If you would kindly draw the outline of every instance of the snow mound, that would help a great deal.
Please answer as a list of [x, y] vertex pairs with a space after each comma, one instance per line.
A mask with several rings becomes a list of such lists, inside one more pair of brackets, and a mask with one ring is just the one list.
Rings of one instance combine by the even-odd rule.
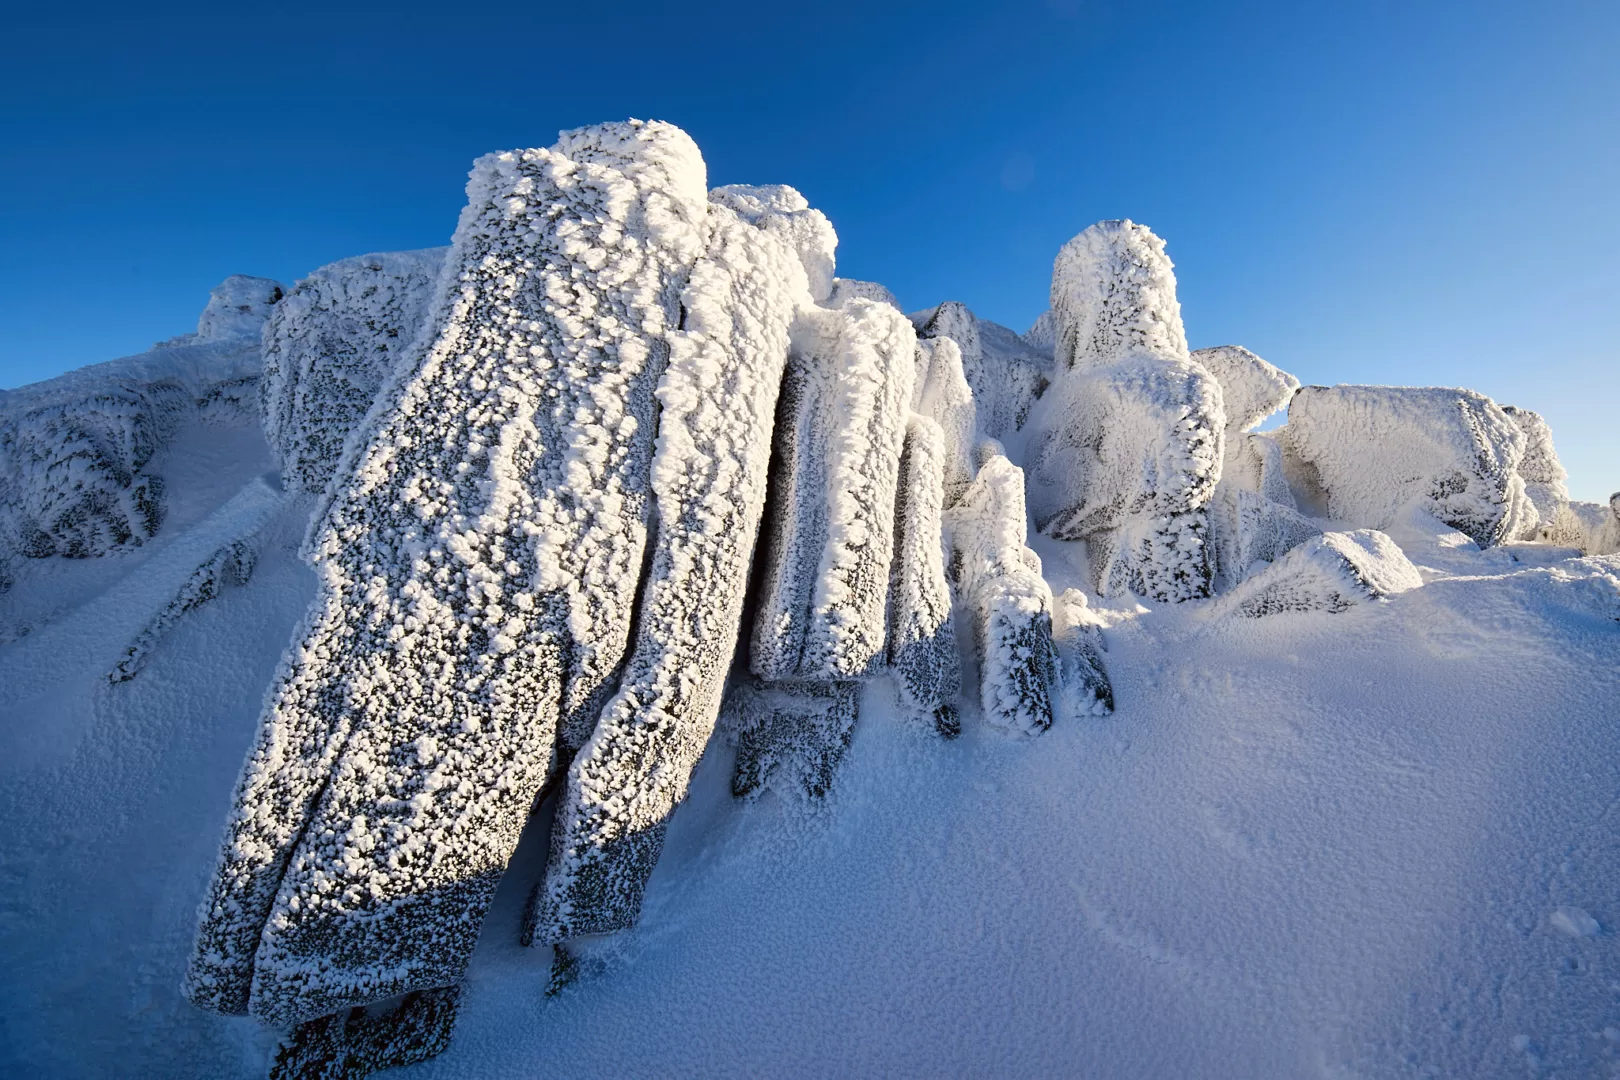
[[1051, 591], [1042, 576], [1039, 557], [1027, 547], [1023, 472], [1001, 454], [992, 452], [959, 502], [944, 514], [951, 545], [956, 592], [969, 618], [979, 671], [981, 708], [988, 723], [1021, 734], [1036, 734], [1052, 725], [1057, 662], [1053, 640]]
[[379, 402], [378, 421], [311, 538], [321, 589], [278, 673], [235, 796], [235, 807], [201, 920], [186, 989], [197, 1005], [288, 1024], [385, 997], [459, 982], [490, 901], [549, 767], [557, 734], [591, 729], [625, 652], [652, 502], [655, 396], [689, 272], [704, 248], [708, 206], [701, 155], [686, 135], [668, 124], [633, 122], [563, 132], [555, 148], [488, 155], [475, 164], [421, 359]]
[[263, 330], [263, 374], [258, 388], [264, 431], [280, 462], [284, 486], [293, 491], [321, 492], [337, 471], [345, 440], [366, 414], [385, 382], [416, 342], [447, 248], [374, 254], [341, 260], [314, 271], [277, 305]]
[[1525, 454], [1527, 440], [1519, 425], [1491, 400], [1478, 393], [1462, 389], [1365, 386], [1309, 387], [1300, 389], [1290, 401], [1287, 425], [1278, 431], [1291, 486], [1308, 503], [1320, 503], [1330, 518], [1364, 527], [1382, 529], [1414, 505], [1465, 534], [1482, 548], [1494, 546], [1535, 523], [1535, 510], [1527, 498], [1518, 467]]
[[1285, 405], [1300, 385], [1297, 378], [1277, 368], [1241, 346], [1227, 345], [1196, 350], [1190, 354], [1191, 360], [1208, 370], [1220, 384], [1229, 433], [1249, 431]]
[[910, 316], [921, 339], [951, 338], [960, 349], [964, 374], [975, 400], [980, 431], [991, 438], [1004, 439], [1019, 430], [1027, 420], [1032, 407], [1050, 383], [1051, 359], [1007, 328], [977, 317], [962, 303], [951, 301]]
[[1383, 598], [1421, 586], [1424, 580], [1395, 542], [1383, 533], [1366, 528], [1349, 532], [1327, 532], [1301, 543], [1224, 595], [1212, 610], [1251, 618], [1286, 612], [1342, 612], [1359, 603]]

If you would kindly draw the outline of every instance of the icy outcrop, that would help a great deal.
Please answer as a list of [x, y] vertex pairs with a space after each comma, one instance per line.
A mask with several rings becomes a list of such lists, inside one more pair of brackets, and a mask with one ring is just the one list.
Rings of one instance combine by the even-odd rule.
[[238, 789], [218, 868], [204, 905], [186, 989], [199, 1006], [287, 1024], [409, 991], [452, 985], [460, 979], [489, 902], [547, 771], [557, 737], [588, 736], [625, 654], [653, 496], [655, 394], [688, 275], [705, 244], [707, 205], [702, 159], [688, 137], [668, 124], [631, 122], [565, 132], [553, 148], [488, 155], [475, 164], [421, 359], [379, 402], [376, 425], [313, 531], [310, 549], [322, 588], [279, 671]]
[[942, 337], [930, 340], [921, 338], [917, 345], [922, 358], [920, 383], [913, 393], [913, 412], [933, 421], [940, 429], [941, 473], [945, 505], [953, 504], [973, 478], [976, 468], [973, 458], [974, 448], [978, 437], [976, 404], [964, 374], [960, 349], [952, 338]]
[[932, 309], [910, 316], [920, 339], [951, 338], [960, 350], [965, 377], [972, 390], [980, 431], [991, 438], [1004, 439], [1023, 427], [1036, 400], [1045, 392], [1051, 377], [1051, 361], [1008, 328], [977, 318], [965, 305], [951, 300]]
[[764, 580], [752, 632], [751, 667], [760, 679], [833, 681], [868, 678], [882, 662], [897, 480], [916, 368], [916, 338], [906, 318], [890, 306], [859, 298], [843, 309], [806, 312], [784, 382], [775, 435], [772, 525], [766, 551]]
[[1056, 352], [1056, 324], [1053, 312], [1049, 307], [1035, 321], [1021, 336], [1026, 343], [1039, 351], [1050, 355]]
[[1204, 509], [1221, 475], [1226, 423], [1219, 384], [1203, 367], [1189, 361], [1172, 270], [1161, 240], [1144, 227], [1123, 220], [1093, 225], [1063, 247], [1053, 265], [1052, 302], [1057, 347], [1053, 383], [1032, 418], [1029, 448], [1030, 506], [1037, 528], [1051, 537], [1087, 540], [1097, 589], [1105, 596], [1127, 590], [1167, 602], [1208, 595], [1212, 571]]
[[1525, 454], [1518, 463], [1517, 470], [1524, 482], [1526, 496], [1537, 511], [1537, 521], [1519, 531], [1515, 538], [1552, 540], [1570, 531], [1567, 474], [1556, 453], [1550, 427], [1539, 413], [1504, 405], [1502, 409], [1526, 437]]
[[1391, 538], [1380, 532], [1365, 528], [1349, 532], [1326, 532], [1297, 546], [1220, 598], [1213, 611], [1253, 618], [1284, 612], [1341, 612], [1357, 604], [1383, 598], [1423, 585], [1421, 575]]
[[140, 544], [157, 533], [164, 511], [161, 454], [179, 428], [193, 420], [232, 424], [250, 421], [252, 411], [243, 407], [253, 394], [259, 370], [259, 329], [281, 289], [273, 280], [237, 276], [216, 287], [196, 333], [184, 335], [145, 353], [89, 367], [12, 391], [0, 391], [0, 575], [8, 564], [16, 574], [21, 558], [52, 556], [89, 557]]
[[915, 712], [933, 719], [937, 729], [947, 734], [959, 729], [954, 706], [961, 682], [951, 596], [945, 572], [942, 527], [945, 469], [944, 437], [937, 422], [914, 414], [909, 420], [900, 470], [894, 562], [889, 591], [888, 663], [893, 670], [902, 700]]
[[1031, 735], [1049, 727], [1053, 718], [1053, 692], [1058, 668], [1053, 639], [1051, 591], [1042, 577], [1039, 557], [1028, 548], [1022, 471], [1001, 454], [991, 451], [960, 501], [944, 514], [952, 548], [952, 564], [957, 596], [971, 625], [979, 669], [981, 706], [988, 723]]
[[801, 792], [814, 799], [825, 795], [830, 789], [838, 767], [849, 744], [857, 718], [860, 683], [851, 682], [762, 682], [748, 678], [733, 691], [738, 696], [732, 707], [736, 722], [738, 747], [732, 782], [733, 796], [747, 798], [770, 788], [786, 793]]
[[1311, 387], [1300, 389], [1290, 401], [1287, 425], [1278, 431], [1291, 487], [1308, 501], [1320, 501], [1329, 517], [1359, 526], [1379, 529], [1394, 522], [1406, 508], [1413, 505], [1463, 533], [1484, 549], [1511, 538], [1536, 520], [1518, 469], [1528, 442], [1517, 424], [1493, 401], [1475, 392], [1460, 389], [1365, 386]]
[[359, 1007], [299, 1024], [278, 1049], [269, 1074], [269, 1080], [362, 1080], [377, 1071], [411, 1065], [436, 1056], [448, 1048], [462, 992], [458, 986], [411, 992], [390, 1010], [379, 1013]]
[[835, 278], [829, 295], [822, 302], [826, 307], [843, 308], [856, 299], [863, 299], [887, 305], [900, 311], [899, 301], [891, 291], [881, 283], [841, 278]]
[[[818, 303], [838, 304], [829, 300], [835, 289], [834, 267], [837, 237], [832, 225], [821, 211], [811, 208], [801, 193], [788, 185], [727, 185], [710, 192], [710, 200], [735, 212], [744, 220], [775, 236], [797, 255], [804, 270], [811, 299]], [[842, 282], [843, 286], [867, 286], [883, 294], [872, 298], [893, 303], [893, 298], [883, 287], [870, 283]], [[840, 300], [847, 299], [850, 294], [847, 289], [840, 291]]]
[[1299, 380], [1292, 375], [1277, 368], [1241, 346], [1227, 345], [1196, 350], [1190, 354], [1191, 360], [1208, 370], [1220, 384], [1229, 440], [1233, 433], [1249, 431], [1278, 410], [1283, 408], [1300, 385]]
[[227, 588], [247, 584], [259, 554], [252, 537], [234, 541], [222, 547], [197, 568], [177, 592], [173, 599], [142, 629], [108, 677], [110, 682], [117, 683], [134, 678], [145, 664], [151, 651], [166, 633], [189, 612], [214, 599]]
[[1107, 715], [1114, 711], [1113, 691], [1103, 659], [1106, 648], [1099, 619], [1090, 609], [1086, 597], [1080, 590], [1070, 588], [1054, 598], [1053, 614], [1054, 638], [1057, 660], [1057, 710], [1066, 716]]
[[[667, 824], [713, 731], [738, 635], [750, 566], [767, 490], [772, 429], [794, 315], [811, 306], [803, 269], [778, 232], [753, 228], [718, 203], [711, 211], [712, 239], [681, 298], [682, 328], [670, 334], [670, 360], [657, 394], [662, 407], [652, 468], [656, 539], [641, 592], [633, 650], [615, 696], [572, 762], [553, 828], [551, 860], [526, 934], [532, 941], [554, 943], [581, 934], [608, 933], [634, 924]], [[815, 624], [835, 634], [842, 629], [837, 615], [862, 612], [865, 566], [855, 542], [869, 500], [884, 503], [883, 483], [848, 467], [883, 458], [881, 425], [842, 432], [835, 442], [858, 458], [834, 457], [827, 474], [848, 504], [828, 508], [846, 544], [829, 555], [829, 574], [817, 591], [818, 610], [830, 616]], [[910, 361], [911, 340], [892, 344], [856, 316], [843, 343], [850, 354], [863, 353], [856, 372], [881, 373], [885, 348], [900, 347]], [[853, 656], [836, 637], [821, 654], [834, 667]], [[885, 494], [892, 515], [892, 480]]]
[[284, 487], [291, 491], [321, 492], [336, 472], [346, 438], [366, 414], [387, 379], [416, 342], [446, 250], [439, 248], [420, 251], [372, 254], [343, 260], [320, 268], [299, 283], [276, 307], [263, 330], [263, 374], [259, 386], [259, 402], [265, 434], [280, 463]]

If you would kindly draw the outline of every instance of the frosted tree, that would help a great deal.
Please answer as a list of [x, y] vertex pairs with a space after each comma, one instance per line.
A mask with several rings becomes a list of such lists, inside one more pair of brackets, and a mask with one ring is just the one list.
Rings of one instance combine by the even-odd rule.
[[903, 701], [915, 712], [931, 718], [939, 732], [951, 735], [960, 730], [955, 708], [961, 680], [950, 591], [945, 572], [942, 526], [946, 458], [943, 434], [937, 422], [914, 414], [909, 420], [899, 476], [899, 492], [895, 523], [895, 555], [889, 591], [888, 661], [893, 670]]
[[1391, 525], [1407, 508], [1419, 509], [1466, 534], [1482, 548], [1494, 546], [1534, 523], [1536, 516], [1518, 469], [1526, 449], [1526, 437], [1511, 417], [1484, 395], [1461, 389], [1366, 386], [1310, 387], [1299, 390], [1290, 401], [1287, 425], [1278, 432], [1292, 488], [1316, 494], [1332, 519], [1374, 529]]
[[315, 528], [311, 548], [322, 589], [280, 668], [239, 786], [218, 868], [204, 905], [186, 989], [198, 1005], [286, 1024], [402, 993], [456, 984], [559, 738], [586, 741], [624, 657], [650, 515], [656, 396], [688, 275], [707, 240], [703, 161], [688, 137], [668, 124], [633, 122], [566, 131], [553, 148], [487, 155], [475, 165], [422, 352], [378, 404], [378, 421]]
[[1025, 735], [1045, 730], [1053, 720], [1053, 690], [1057, 674], [1052, 621], [1052, 596], [1043, 578], [1038, 557], [1028, 548], [1022, 471], [992, 448], [969, 489], [944, 516], [951, 543], [957, 593], [965, 618], [970, 619], [979, 668], [981, 705], [987, 722]]
[[1341, 612], [1357, 604], [1384, 598], [1423, 585], [1422, 576], [1392, 539], [1380, 532], [1364, 528], [1350, 532], [1327, 532], [1299, 544], [1219, 598], [1215, 612], [1254, 618], [1288, 612]]
[[950, 300], [933, 309], [911, 316], [922, 339], [951, 338], [960, 350], [965, 378], [972, 390], [981, 432], [990, 437], [1002, 440], [1020, 429], [1028, 417], [1031, 407], [1049, 385], [1050, 361], [1009, 329], [978, 318], [963, 304]]
[[1055, 260], [1051, 292], [1055, 347], [1053, 383], [1032, 418], [1029, 451], [1031, 509], [1038, 529], [1056, 538], [1087, 540], [1097, 589], [1105, 595], [1128, 591], [1159, 600], [1177, 601], [1209, 594], [1212, 570], [1205, 510], [1221, 474], [1226, 424], [1219, 383], [1188, 357], [1173, 273], [1162, 241], [1149, 230], [1126, 220], [1095, 224], [1065, 245]]
[[532, 911], [529, 939], [546, 943], [626, 928], [636, 921], [646, 883], [661, 850], [665, 828], [713, 731], [739, 631], [752, 551], [765, 501], [770, 464], [770, 435], [795, 313], [811, 306], [804, 270], [778, 230], [750, 226], [718, 201], [710, 214], [712, 237], [681, 298], [682, 328], [672, 333], [669, 366], [657, 394], [662, 407], [652, 470], [656, 537], [639, 603], [636, 637], [623, 679], [592, 733], [573, 760], [553, 828], [551, 861]]
[[280, 463], [284, 486], [290, 490], [321, 492], [336, 471], [345, 440], [365, 416], [387, 378], [407, 354], [421, 328], [446, 249], [374, 254], [343, 260], [320, 268], [303, 280], [276, 306], [263, 331], [264, 370], [258, 393], [265, 434]]

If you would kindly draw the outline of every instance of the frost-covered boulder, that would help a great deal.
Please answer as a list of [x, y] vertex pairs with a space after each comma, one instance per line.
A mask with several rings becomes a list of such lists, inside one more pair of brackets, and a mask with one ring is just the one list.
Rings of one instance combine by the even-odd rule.
[[214, 289], [197, 331], [140, 353], [0, 394], [0, 564], [10, 564], [16, 574], [23, 558], [52, 556], [88, 557], [139, 544], [155, 535], [165, 514], [161, 454], [179, 429], [192, 421], [231, 424], [257, 422], [245, 405], [253, 395], [259, 368], [259, 329], [281, 290], [272, 280], [238, 276]]
[[[775, 235], [797, 254], [804, 268], [811, 298], [818, 303], [836, 304], [829, 300], [834, 291], [836, 232], [824, 214], [810, 206], [801, 193], [787, 185], [729, 185], [714, 189], [710, 195], [711, 201], [732, 210], [745, 220]], [[842, 286], [869, 285], [885, 295], [872, 297], [892, 303], [894, 298], [881, 287], [867, 283], [842, 282]], [[851, 295], [848, 289], [841, 289], [840, 300]]]
[[1251, 430], [1266, 418], [1285, 406], [1300, 384], [1297, 378], [1277, 368], [1241, 346], [1227, 345], [1195, 350], [1189, 358], [1210, 372], [1220, 385], [1229, 434]]
[[913, 394], [912, 411], [933, 421], [940, 429], [941, 471], [945, 504], [952, 505], [973, 478], [976, 468], [973, 456], [978, 437], [976, 404], [964, 374], [960, 349], [952, 338], [941, 338], [918, 340], [920, 380]]
[[900, 311], [899, 301], [888, 288], [876, 282], [839, 278], [834, 278], [830, 294], [821, 302], [829, 307], [840, 308], [847, 306], [852, 300], [863, 299], [885, 304]]
[[1273, 437], [1262, 433], [1234, 431], [1229, 426], [1221, 479], [1206, 511], [1218, 588], [1230, 587], [1300, 543], [1324, 531], [1298, 511], [1287, 481], [1281, 446]]
[[1518, 463], [1517, 470], [1524, 482], [1525, 494], [1536, 510], [1537, 521], [1520, 530], [1515, 538], [1552, 540], [1556, 535], [1568, 533], [1569, 498], [1566, 472], [1555, 450], [1550, 427], [1539, 413], [1510, 406], [1502, 406], [1503, 411], [1526, 437], [1525, 454]]
[[263, 373], [259, 386], [259, 401], [266, 437], [280, 462], [283, 482], [289, 490], [321, 492], [336, 472], [346, 438], [366, 414], [387, 379], [414, 343], [447, 249], [439, 248], [420, 251], [372, 254], [343, 260], [320, 268], [299, 283], [275, 308], [263, 330]]
[[916, 338], [904, 316], [888, 305], [858, 298], [842, 309], [809, 311], [801, 322], [784, 382], [775, 437], [772, 523], [766, 547], [763, 583], [752, 630], [751, 667], [760, 679], [834, 681], [867, 678], [882, 664], [897, 482], [916, 367]]
[[921, 339], [951, 338], [960, 350], [965, 378], [971, 387], [980, 431], [991, 438], [1004, 439], [1021, 428], [1027, 419], [1031, 408], [1050, 382], [1050, 358], [1028, 344], [1010, 329], [977, 317], [962, 303], [949, 301], [910, 317]]
[[[587, 741], [624, 663], [656, 490], [683, 486], [654, 466], [659, 391], [692, 267], [708, 246], [708, 202], [702, 158], [688, 136], [668, 124], [633, 122], [566, 131], [553, 148], [488, 155], [476, 162], [421, 356], [378, 404], [377, 422], [314, 529], [309, 547], [321, 589], [281, 666], [235, 796], [235, 807], [201, 918], [186, 989], [199, 1006], [287, 1024], [373, 1000], [459, 982], [488, 906], [560, 740], [572, 747]], [[689, 389], [664, 410], [692, 409]], [[690, 510], [659, 506], [660, 523]], [[671, 537], [660, 558], [678, 557], [679, 541]], [[583, 750], [576, 770], [601, 759]]]
[[191, 574], [174, 596], [139, 633], [108, 677], [110, 682], [119, 683], [134, 678], [145, 664], [152, 650], [167, 632], [187, 614], [214, 599], [227, 588], [245, 585], [251, 577], [258, 555], [257, 543], [252, 536], [229, 542], [216, 551]]
[[732, 781], [732, 795], [741, 798], [753, 797], [767, 788], [819, 798], [830, 790], [838, 767], [851, 740], [858, 715], [859, 683], [850, 682], [794, 682], [770, 683], [748, 680], [738, 688], [738, 700], [733, 704], [738, 746]]
[[1084, 593], [1071, 587], [1054, 598], [1053, 613], [1054, 639], [1057, 661], [1058, 711], [1068, 716], [1107, 715], [1114, 711], [1114, 696], [1103, 658], [1106, 648], [1100, 620], [1090, 608]]
[[1510, 538], [1536, 519], [1518, 469], [1528, 443], [1518, 424], [1491, 400], [1471, 390], [1344, 385], [1302, 388], [1290, 400], [1287, 425], [1278, 431], [1291, 487], [1308, 503], [1318, 503], [1328, 517], [1357, 526], [1381, 528], [1393, 523], [1408, 507], [1415, 507], [1462, 532], [1484, 549]]
[[1044, 730], [1052, 723], [1057, 661], [1053, 640], [1052, 595], [1042, 576], [1039, 558], [1028, 547], [1022, 471], [999, 453], [989, 454], [972, 485], [944, 516], [951, 543], [957, 597], [971, 626], [979, 670], [981, 707], [988, 723], [1030, 735]]
[[1041, 352], [1050, 355], [1056, 351], [1056, 325], [1052, 310], [1047, 308], [1021, 336], [1027, 344]]
[[893, 670], [902, 699], [913, 711], [931, 718], [943, 734], [958, 729], [954, 703], [960, 691], [960, 671], [950, 590], [946, 579], [942, 527], [946, 458], [943, 435], [937, 422], [914, 414], [909, 420], [900, 470], [895, 527], [895, 552], [889, 592], [888, 661]]
[[1577, 547], [1590, 556], [1605, 555], [1620, 551], [1620, 493], [1616, 493], [1607, 504], [1579, 501], [1569, 501], [1546, 538], [1551, 542]]
[[1186, 360], [1188, 352], [1171, 261], [1165, 253], [1165, 242], [1146, 227], [1127, 220], [1099, 221], [1065, 244], [1055, 259], [1051, 288], [1055, 366], [1059, 373], [1108, 365], [1131, 353], [1145, 353]]
[[1284, 612], [1341, 612], [1357, 604], [1394, 595], [1423, 585], [1421, 576], [1394, 541], [1380, 531], [1361, 529], [1350, 532], [1327, 532], [1301, 543], [1221, 597], [1214, 611], [1254, 618]]
[[[803, 268], [779, 233], [749, 225], [718, 202], [710, 211], [711, 240], [680, 299], [682, 329], [671, 332], [669, 365], [656, 393], [661, 406], [652, 475], [655, 539], [639, 599], [635, 638], [624, 674], [589, 738], [573, 758], [553, 826], [551, 860], [533, 904], [527, 938], [552, 944], [577, 935], [613, 932], [634, 924], [669, 821], [714, 730], [739, 634], [751, 560], [766, 498], [773, 422], [795, 314], [812, 306]], [[853, 500], [884, 498], [880, 482], [857, 491], [842, 459], [827, 474]], [[842, 558], [840, 581], [854, 593], [865, 587], [864, 566]], [[859, 320], [845, 347], [883, 352], [885, 339], [861, 338]], [[839, 509], [849, 543], [865, 509]], [[834, 666], [851, 655], [836, 648], [827, 653]], [[880, 453], [868, 444], [861, 459], [870, 465]], [[911, 341], [901, 342], [908, 360]]]

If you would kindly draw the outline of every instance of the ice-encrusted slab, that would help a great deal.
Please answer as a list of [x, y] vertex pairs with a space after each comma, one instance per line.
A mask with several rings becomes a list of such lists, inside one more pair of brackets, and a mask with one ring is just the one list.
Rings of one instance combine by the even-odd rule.
[[1194, 350], [1189, 358], [1210, 372], [1220, 384], [1229, 433], [1248, 431], [1285, 405], [1300, 385], [1298, 378], [1272, 365], [1242, 346], [1226, 345]]

